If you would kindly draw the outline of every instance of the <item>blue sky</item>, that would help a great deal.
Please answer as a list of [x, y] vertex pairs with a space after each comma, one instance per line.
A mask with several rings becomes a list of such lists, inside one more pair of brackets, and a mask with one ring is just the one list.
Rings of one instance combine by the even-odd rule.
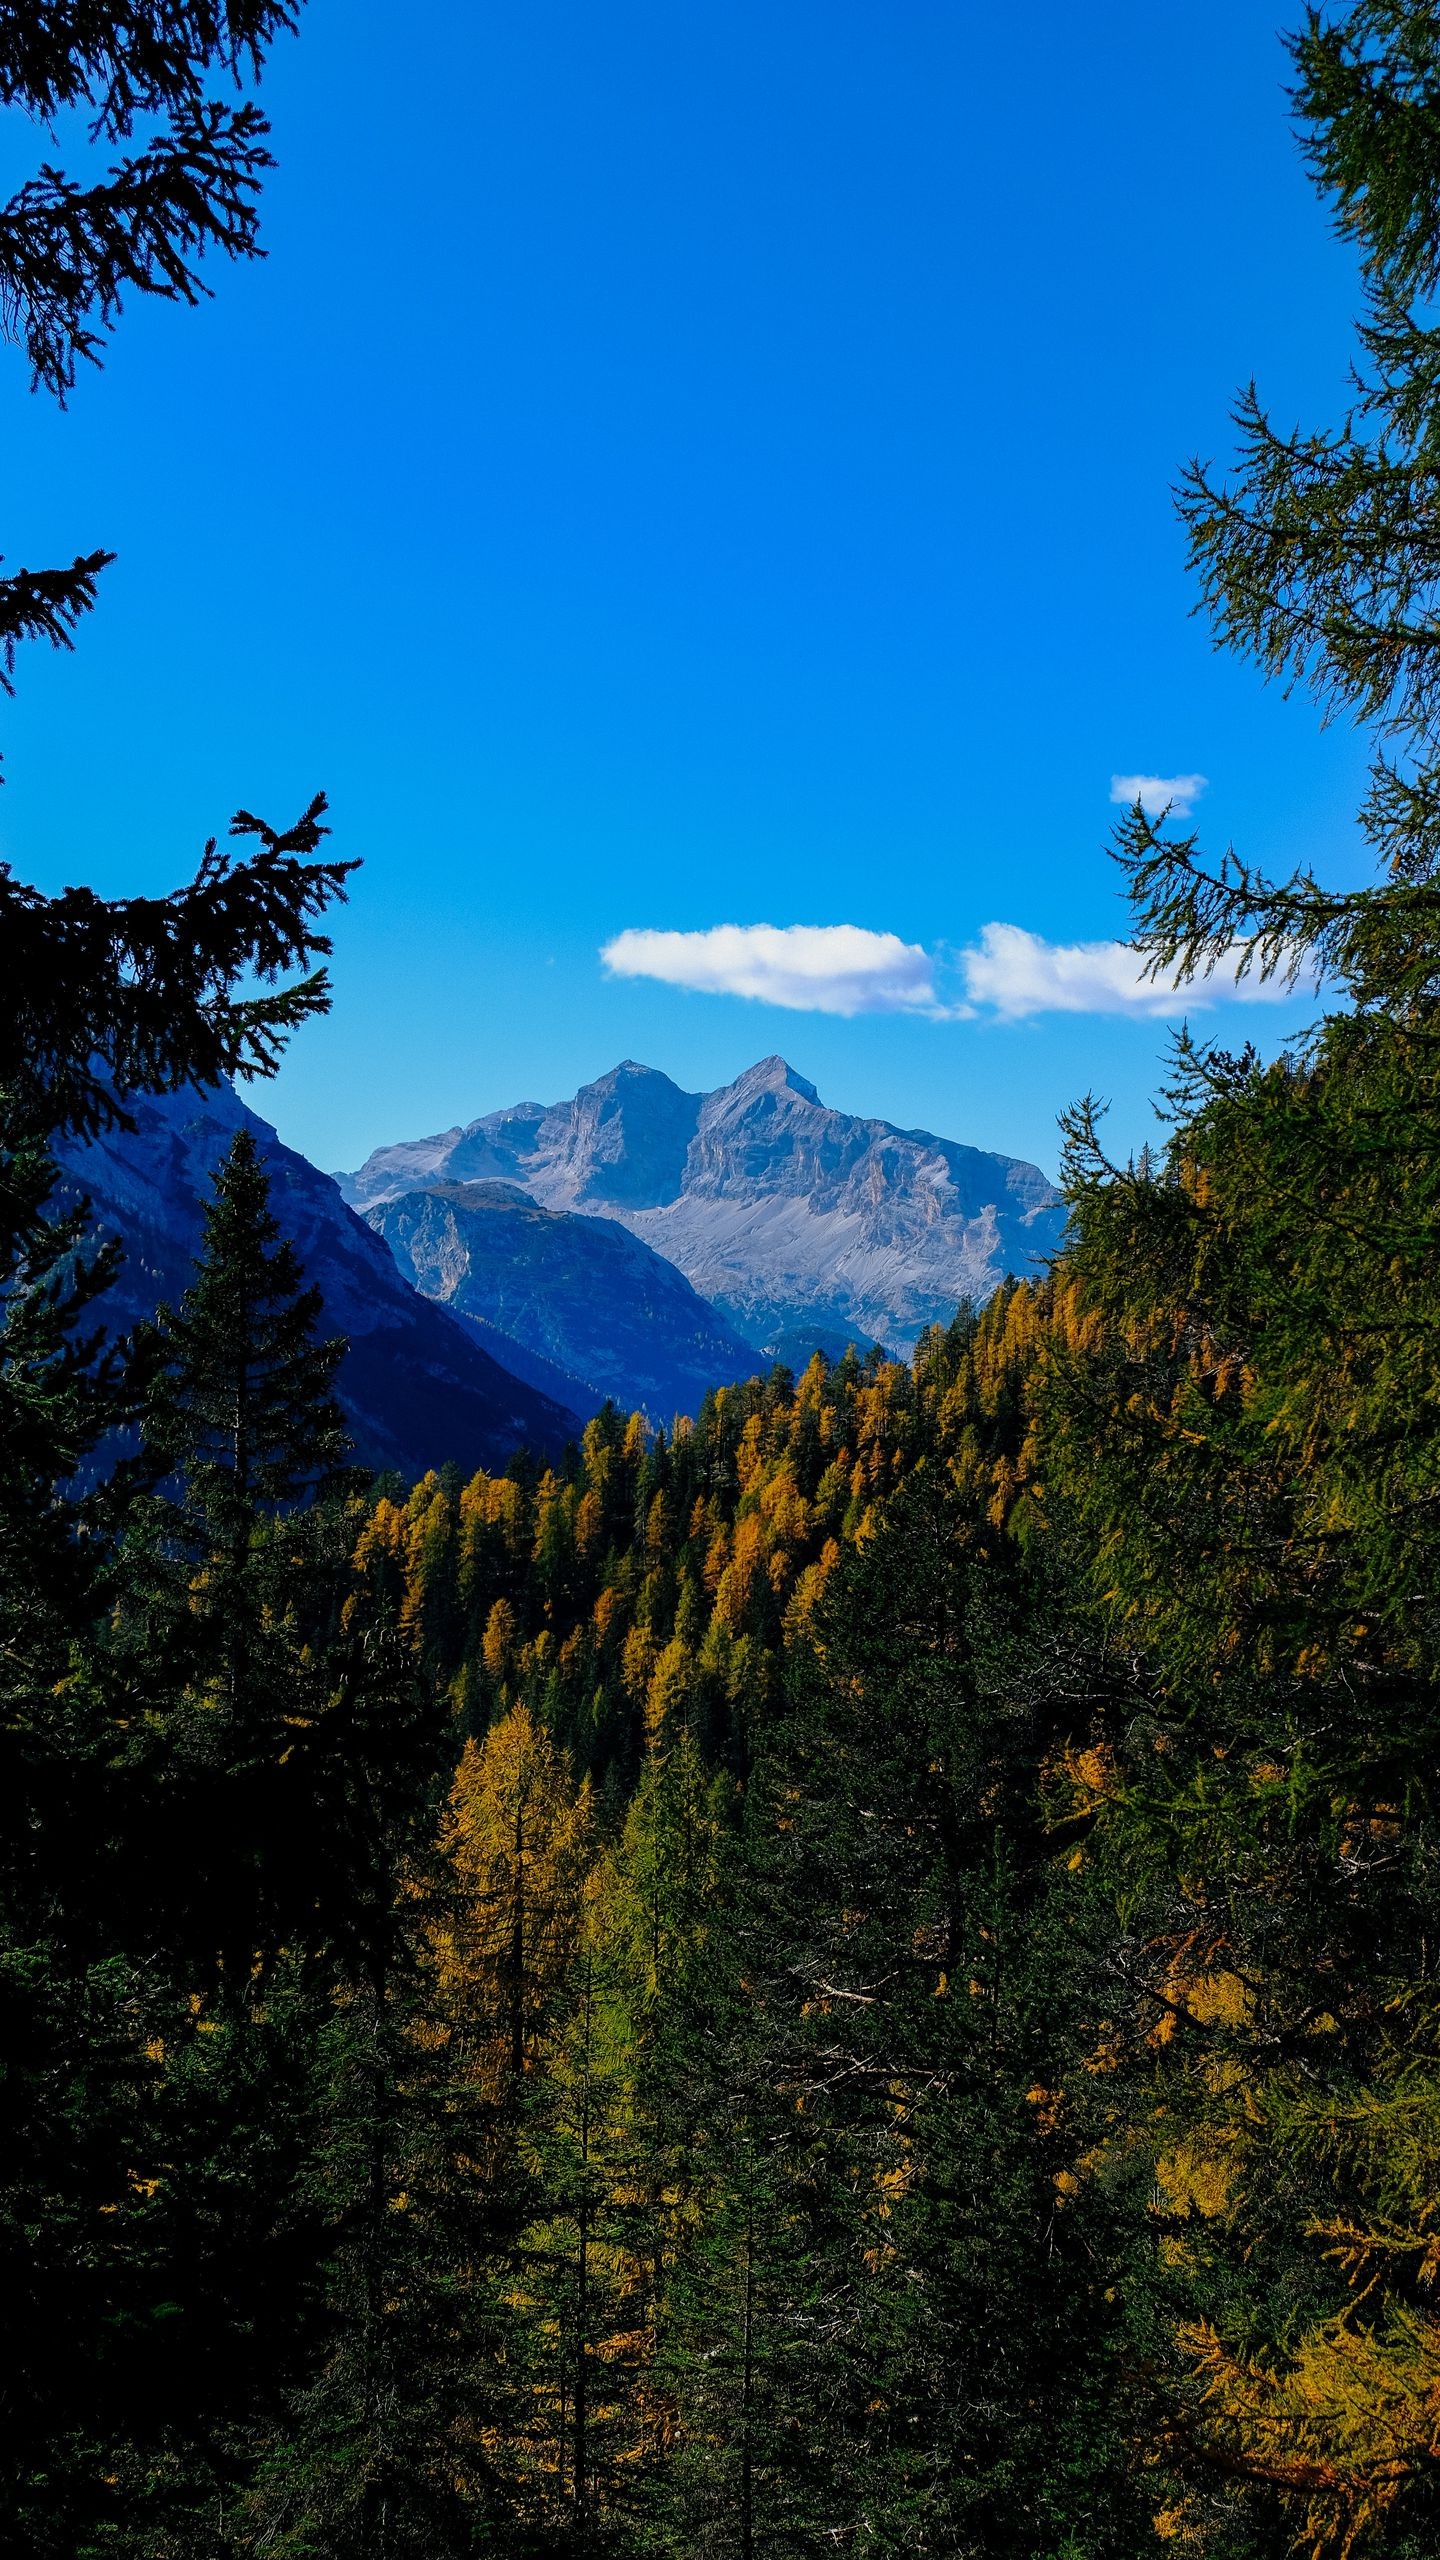
[[[121, 555], [73, 658], [26, 657], [6, 727], [0, 847], [24, 877], [118, 890], [170, 886], [238, 803], [284, 820], [325, 787], [340, 849], [365, 859], [336, 932], [334, 1014], [300, 1036], [278, 1083], [252, 1098], [323, 1165], [523, 1097], [554, 1099], [629, 1054], [699, 1088], [779, 1048], [835, 1103], [1054, 1164], [1056, 1112], [1086, 1086], [1113, 1097], [1116, 1143], [1143, 1137], [1167, 1039], [1154, 1012], [1014, 1010], [1015, 952], [1033, 996], [1056, 980], [1043, 946], [1109, 940], [1126, 929], [1106, 844], [1112, 773], [1208, 777], [1195, 808], [1209, 841], [1351, 879], [1363, 743], [1212, 651], [1186, 582], [1168, 486], [1188, 453], [1226, 451], [1229, 398], [1253, 372], [1281, 420], [1332, 418], [1343, 404], [1355, 283], [1292, 146], [1275, 18], [1255, 0], [978, 9], [967, 0], [664, 0], [474, 2], [313, 0], [265, 80], [279, 166], [266, 198], [266, 263], [225, 272], [199, 312], [136, 308], [62, 416], [9, 364], [6, 551], [31, 565], [103, 542]], [[622, 935], [621, 963], [833, 1002], [835, 946], [636, 942], [765, 924], [889, 935], [901, 949], [849, 945], [849, 1016], [615, 972], [599, 956]], [[1209, 1022], [1272, 1044], [1307, 1008], [1229, 1004]], [[35, 137], [10, 123], [6, 164], [27, 166]], [[1075, 963], [1068, 1001], [1092, 1005], [1095, 972]], [[982, 942], [1000, 924], [1036, 942]]]

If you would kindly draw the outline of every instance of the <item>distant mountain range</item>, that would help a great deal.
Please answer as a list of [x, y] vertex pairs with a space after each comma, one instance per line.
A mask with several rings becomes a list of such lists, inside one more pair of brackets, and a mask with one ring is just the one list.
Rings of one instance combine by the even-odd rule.
[[[391, 1237], [397, 1205], [443, 1189], [444, 1213], [406, 1209], [398, 1225], [418, 1227], [424, 1250], [409, 1266], [420, 1283], [530, 1340], [535, 1298], [505, 1296], [517, 1254], [538, 1279], [535, 1238], [495, 1184], [512, 1186], [551, 1214], [615, 1222], [681, 1273], [755, 1353], [794, 1356], [810, 1339], [879, 1341], [906, 1351], [930, 1322], [947, 1321], [960, 1301], [982, 1301], [1006, 1274], [1035, 1268], [1059, 1247], [1065, 1223], [1062, 1198], [1034, 1165], [829, 1108], [784, 1059], [772, 1055], [714, 1093], [686, 1093], [661, 1072], [627, 1061], [561, 1104], [522, 1103], [436, 1135], [376, 1149], [356, 1174], [336, 1177], [348, 1199]], [[567, 1366], [597, 1357], [552, 1303], [541, 1349]], [[658, 1282], [649, 1280], [655, 1312], [637, 1320], [664, 1329]], [[719, 1357], [720, 1344], [693, 1336], [701, 1365]], [[461, 1224], [468, 1267], [463, 1283], [454, 1281]], [[583, 1259], [582, 1241], [563, 1249]]]
[[132, 1099], [128, 1106], [137, 1126], [63, 1151], [61, 1197], [89, 1196], [97, 1229], [120, 1236], [127, 1258], [101, 1309], [112, 1332], [124, 1333], [163, 1300], [174, 1302], [189, 1283], [213, 1173], [242, 1125], [253, 1130], [270, 1176], [274, 1213], [324, 1297], [323, 1327], [350, 1340], [338, 1387], [361, 1462], [412, 1478], [449, 1459], [468, 1469], [503, 1466], [520, 1443], [555, 1456], [581, 1425], [559, 1379], [528, 1381], [509, 1366], [506, 1345], [410, 1287], [381, 1238], [345, 1204], [334, 1181], [293, 1151], [226, 1085], [204, 1092]]
[[923, 1328], [1054, 1252], [1064, 1227], [1061, 1198], [1033, 1165], [829, 1109], [784, 1060], [770, 1057], [716, 1093], [688, 1094], [659, 1072], [627, 1062], [560, 1105], [522, 1104], [432, 1137], [376, 1150], [356, 1176], [327, 1177], [290, 1149], [230, 1088], [132, 1101], [135, 1128], [65, 1152], [62, 1189], [90, 1196], [97, 1227], [120, 1235], [128, 1257], [105, 1313], [117, 1333], [184, 1291], [198, 1245], [210, 1177], [241, 1125], [253, 1130], [270, 1173], [276, 1213], [324, 1298], [324, 1324], [350, 1341], [339, 1385], [361, 1461], [412, 1477], [441, 1462], [499, 1467], [520, 1444], [554, 1456], [607, 1396], [661, 1424], [777, 1357], [801, 1369], [816, 1347], [837, 1358], [849, 1341], [908, 1349]]

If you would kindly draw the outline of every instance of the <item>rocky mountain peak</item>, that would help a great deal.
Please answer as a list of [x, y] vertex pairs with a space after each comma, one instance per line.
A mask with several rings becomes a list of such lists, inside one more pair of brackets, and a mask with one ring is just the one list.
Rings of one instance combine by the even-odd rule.
[[618, 1220], [674, 1265], [762, 1352], [796, 1325], [820, 1322], [842, 1334], [907, 1346], [931, 1322], [948, 1319], [958, 1301], [983, 1299], [1005, 1273], [1040, 1266], [1060, 1242], [1066, 1218], [1060, 1196], [1035, 1166], [936, 1136], [832, 1109], [784, 1058], [774, 1053], [707, 1095], [687, 1093], [661, 1072], [629, 1059], [535, 1119], [520, 1110], [490, 1114], [454, 1137], [377, 1151], [350, 1187], [354, 1198], [377, 1205], [420, 1182], [499, 1177], [517, 1183], [543, 1206]]
[[715, 1103], [729, 1097], [739, 1101], [765, 1094], [791, 1095], [813, 1105], [820, 1105], [820, 1098], [816, 1087], [799, 1073], [780, 1054], [772, 1054], [756, 1063], [733, 1082], [708, 1099]]
[[569, 1194], [565, 1205], [608, 1210], [641, 1210], [675, 1198], [681, 1188], [687, 1153], [696, 1130], [701, 1097], [684, 1092], [665, 1074], [628, 1060], [547, 1113], [538, 1136], [538, 1151], [548, 1158], [558, 1182]]

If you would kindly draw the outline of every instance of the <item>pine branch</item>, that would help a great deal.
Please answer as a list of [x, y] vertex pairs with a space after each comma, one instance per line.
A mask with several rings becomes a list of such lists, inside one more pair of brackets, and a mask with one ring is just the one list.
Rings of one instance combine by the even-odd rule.
[[0, 688], [13, 693], [12, 679], [16, 647], [24, 640], [39, 639], [65, 650], [73, 647], [73, 634], [82, 616], [94, 607], [97, 576], [115, 557], [104, 550], [78, 556], [69, 569], [34, 571], [22, 568], [11, 577], [0, 579]]
[[1181, 981], [1206, 978], [1218, 968], [1294, 987], [1325, 977], [1344, 984], [1359, 1007], [1382, 1002], [1400, 1017], [1435, 990], [1440, 965], [1440, 779], [1403, 777], [1382, 759], [1376, 762], [1361, 824], [1391, 866], [1390, 882], [1356, 891], [1330, 892], [1303, 866], [1277, 883], [1228, 849], [1214, 868], [1201, 860], [1196, 834], [1173, 839], [1137, 805], [1117, 827], [1111, 853], [1127, 876], [1127, 892], [1137, 917], [1131, 939], [1152, 977], [1173, 972]]
[[205, 291], [198, 263], [209, 248], [231, 257], [257, 257], [257, 197], [263, 173], [274, 164], [265, 145], [269, 127], [249, 101], [236, 108], [212, 102], [181, 110], [172, 128], [95, 187], [82, 188], [48, 164], [0, 211], [0, 332], [27, 350], [34, 387], [50, 390], [62, 402], [74, 384], [80, 360], [100, 363], [103, 336], [115, 326], [127, 291], [194, 304]]
[[1110, 852], [1126, 876], [1127, 893], [1138, 916], [1131, 943], [1145, 957], [1147, 976], [1173, 972], [1182, 980], [1208, 976], [1223, 961], [1241, 978], [1254, 970], [1262, 982], [1277, 975], [1292, 985], [1300, 975], [1308, 953], [1355, 901], [1323, 892], [1310, 873], [1300, 868], [1285, 883], [1275, 884], [1227, 849], [1216, 870], [1207, 869], [1199, 857], [1199, 836], [1169, 837], [1164, 816], [1153, 820], [1138, 802], [1118, 824]]
[[[1242, 446], [1235, 485], [1215, 481], [1208, 466], [1193, 461], [1176, 491], [1177, 510], [1189, 538], [1189, 559], [1219, 643], [1251, 655], [1269, 679], [1308, 685], [1327, 710], [1346, 708], [1365, 718], [1384, 718], [1395, 731], [1428, 731], [1440, 710], [1440, 549], [1433, 532], [1440, 486], [1427, 436], [1412, 454], [1396, 454], [1384, 439], [1369, 444], [1348, 424], [1339, 435], [1281, 436], [1272, 426], [1251, 385], [1233, 413]], [[1361, 387], [1366, 402], [1400, 398]]]
[[1312, 5], [1290, 49], [1300, 75], [1294, 99], [1302, 125], [1302, 148], [1318, 184], [1337, 199], [1337, 228], [1359, 244], [1371, 273], [1386, 273], [1410, 293], [1429, 294], [1440, 281], [1440, 29], [1433, 9], [1414, 6], [1414, 0], [1362, 0], [1335, 18]]
[[175, 110], [199, 102], [201, 70], [212, 62], [236, 79], [259, 76], [265, 51], [279, 34], [296, 31], [300, 0], [0, 0], [0, 105], [19, 105], [48, 123], [63, 109], [95, 108], [95, 133], [114, 139], [129, 134], [138, 115]]
[[[232, 836], [260, 838], [259, 850], [240, 861], [210, 840], [194, 882], [164, 898], [105, 900], [78, 886], [49, 899], [0, 868], [0, 974], [17, 995], [0, 1024], [0, 1088], [8, 1088], [10, 1111], [35, 1126], [89, 1136], [125, 1118], [117, 1093], [210, 1085], [221, 1077], [273, 1075], [285, 1040], [297, 1024], [329, 1007], [328, 978], [310, 964], [329, 955], [331, 942], [316, 926], [357, 864], [320, 858], [326, 801], [319, 794], [292, 828], [280, 832], [243, 810], [232, 823]], [[260, 979], [272, 992], [239, 997], [233, 989], [243, 977]], [[304, 973], [287, 986], [274, 983], [293, 968]]]

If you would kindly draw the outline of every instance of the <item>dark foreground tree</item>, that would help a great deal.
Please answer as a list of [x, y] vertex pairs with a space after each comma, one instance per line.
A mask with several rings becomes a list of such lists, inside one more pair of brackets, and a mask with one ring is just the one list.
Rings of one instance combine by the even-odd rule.
[[[1433, 1923], [1440, 1882], [1440, 1262], [1440, 800], [1436, 510], [1440, 407], [1440, 10], [1366, 0], [1307, 20], [1295, 44], [1301, 124], [1312, 165], [1363, 260], [1369, 295], [1355, 405], [1338, 432], [1281, 434], [1249, 391], [1236, 479], [1192, 471], [1180, 504], [1219, 639], [1371, 724], [1377, 751], [1361, 825], [1378, 861], [1374, 885], [1332, 894], [1306, 869], [1275, 883], [1135, 812], [1120, 834], [1144, 951], [1193, 975], [1234, 965], [1321, 979], [1329, 1008], [1314, 1032], [1272, 1063], [1181, 1041], [1165, 1159], [1126, 1170], [1106, 1165], [1090, 1111], [1072, 1128], [1073, 1251], [1083, 1336], [1059, 1380], [1045, 1471], [1080, 1520], [1103, 1616], [1148, 1667], [1095, 1791], [1092, 1856], [1131, 1916], [1134, 1966], [1129, 2151], [1153, 2163], [1149, 2254], [1138, 2244], [1127, 2292], [1156, 2390], [1154, 2440], [1171, 2465], [1161, 2530], [1201, 2551], [1428, 2552], [1438, 2529], [1435, 2411], [1440, 2404], [1440, 2040]], [[1085, 2181], [1119, 2174], [1114, 2144], [1084, 2164]]]
[[433, 1790], [438, 1731], [395, 1625], [352, 1574], [355, 1516], [331, 1379], [342, 1345], [316, 1339], [318, 1302], [277, 1230], [252, 1139], [242, 1132], [218, 1178], [194, 1285], [176, 1312], [163, 1311], [143, 1349], [141, 1464], [91, 1602], [95, 1623], [63, 1647], [65, 1740], [28, 1907], [12, 1891], [4, 1953], [22, 2068], [12, 2089], [7, 2273], [32, 2317], [6, 2337], [15, 2361], [0, 2403], [11, 2531], [23, 2548], [199, 2551], [244, 2525], [250, 2484], [316, 2351], [348, 2208], [316, 2171], [321, 2143], [340, 2146], [369, 2080], [339, 2119], [329, 2047], [392, 1961], [401, 1863]]
[[[250, 1470], [251, 1523], [178, 1424], [202, 1389], [174, 1378], [165, 1437], [154, 1362], [151, 1404], [171, 1483], [138, 1514], [129, 1475], [79, 1493], [76, 1473], [135, 1412], [134, 1386], [91, 1328], [114, 1257], [85, 1250], [85, 1216], [50, 1217], [51, 1139], [124, 1123], [126, 1095], [273, 1071], [290, 1030], [329, 1003], [320, 919], [351, 867], [326, 858], [319, 799], [286, 831], [240, 813], [244, 859], [209, 846], [195, 881], [168, 898], [105, 901], [79, 886], [48, 898], [0, 869], [0, 2030], [0, 2241], [7, 2308], [0, 2410], [0, 2540], [36, 2552], [213, 2548], [266, 2389], [301, 2350], [322, 2218], [293, 2202], [313, 2102], [315, 2001], [376, 1925], [382, 1852], [423, 1767], [408, 1671], [382, 1621], [345, 1607], [349, 1529], [337, 1505], [306, 1500], [336, 1437], [322, 1353], [306, 1353], [280, 1270], [255, 1423], [272, 1434]], [[0, 10], [0, 103], [119, 155], [103, 174], [72, 177], [49, 160], [0, 213], [0, 331], [27, 352], [35, 385], [63, 399], [134, 293], [195, 301], [207, 256], [254, 256], [267, 127], [244, 89], [299, 8], [282, 0], [41, 0]], [[68, 646], [109, 555], [96, 551], [0, 580], [0, 684], [26, 637]], [[226, 1511], [228, 1581], [199, 1532], [207, 1503]], [[280, 1679], [261, 1711], [256, 1673], [262, 1655]]]
[[[55, 1173], [49, 1137], [124, 1117], [123, 1091], [206, 1081], [223, 1068], [272, 1069], [290, 1026], [328, 1003], [317, 916], [342, 886], [345, 867], [315, 857], [323, 834], [319, 803], [288, 836], [261, 829], [261, 851], [246, 864], [210, 857], [194, 890], [169, 900], [108, 905], [79, 890], [52, 901], [0, 879], [0, 946], [7, 984], [0, 1044], [0, 1597], [0, 2027], [5, 2049], [5, 2240], [18, 2316], [6, 2326], [14, 2367], [3, 2405], [9, 2491], [54, 2458], [65, 2429], [78, 2426], [100, 2351], [124, 2363], [125, 2321], [105, 2311], [130, 2122], [138, 2097], [132, 2031], [138, 1997], [110, 1899], [120, 1867], [148, 1891], [147, 1834], [154, 1812], [114, 1772], [130, 1753], [98, 1672], [111, 1558], [120, 1520], [117, 1490], [76, 1478], [134, 1406], [122, 1365], [98, 1333], [114, 1252], [88, 1249], [83, 1209], [57, 1221], [46, 1208]], [[31, 2285], [36, 2242], [56, 2250], [45, 2283]], [[70, 2283], [86, 2264], [97, 2270], [101, 2295]], [[258, 970], [260, 992], [237, 995], [236, 981]], [[272, 984], [297, 963], [307, 972], [297, 983]], [[156, 1951], [162, 1980], [172, 1949], [163, 1941]], [[24, 2316], [44, 2296], [45, 2318]]]
[[328, 1642], [333, 1633], [344, 1554], [345, 1428], [331, 1385], [345, 1345], [315, 1338], [321, 1304], [270, 1211], [268, 1181], [251, 1134], [241, 1130], [216, 1176], [193, 1282], [177, 1310], [163, 1307], [136, 1344], [143, 1464], [157, 1490], [132, 1494], [117, 1559], [111, 1666], [133, 1691], [137, 1712], [162, 1733], [173, 1836], [163, 1862], [171, 1887], [188, 1878], [194, 1903], [172, 1910], [195, 1962], [235, 1987], [279, 1955], [312, 1944], [334, 1837], [312, 1838], [323, 1782], [317, 1755], [327, 1732]]

